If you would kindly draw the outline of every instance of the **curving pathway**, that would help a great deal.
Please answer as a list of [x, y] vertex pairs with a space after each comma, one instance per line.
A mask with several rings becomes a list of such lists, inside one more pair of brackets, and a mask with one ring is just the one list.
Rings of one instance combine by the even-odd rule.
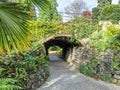
[[83, 75], [84, 74], [79, 73], [79, 71], [77, 70], [75, 70], [69, 67], [67, 63], [62, 60], [58, 60], [57, 56], [56, 58], [55, 55], [51, 54], [53, 55], [51, 56], [54, 60], [49, 62], [51, 74], [49, 78], [48, 79], [45, 84], [44, 84], [38, 89], [36, 90], [120, 90], [120, 86], [117, 86], [112, 84], [106, 83], [102, 81], [98, 81], [94, 79]]

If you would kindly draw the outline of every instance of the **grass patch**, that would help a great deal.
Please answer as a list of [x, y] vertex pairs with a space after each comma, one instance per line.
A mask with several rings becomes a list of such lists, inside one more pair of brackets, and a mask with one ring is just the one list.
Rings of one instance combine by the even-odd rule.
[[79, 70], [80, 72], [84, 74], [89, 76], [93, 76], [94, 75], [93, 71], [89, 69], [84, 65], [80, 65]]

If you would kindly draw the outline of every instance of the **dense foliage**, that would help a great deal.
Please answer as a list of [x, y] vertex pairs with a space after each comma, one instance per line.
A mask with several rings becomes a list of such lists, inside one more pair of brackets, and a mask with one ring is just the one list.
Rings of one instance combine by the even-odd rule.
[[[15, 83], [18, 81], [10, 78], [3, 78], [1, 79], [0, 80], [0, 90], [18, 90], [23, 89], [19, 86], [15, 85]], [[2, 70], [0, 67], [0, 72]]]
[[113, 3], [112, 2], [112, 0], [98, 0], [98, 5], [105, 5]]
[[61, 21], [61, 17], [58, 13], [57, 8], [58, 5], [56, 0], [49, 0], [51, 3], [51, 7], [49, 7], [47, 11], [45, 10], [40, 9], [39, 11], [38, 20], [44, 22], [52, 22], [52, 21], [56, 22]]
[[94, 22], [99, 22], [99, 18], [101, 10], [101, 7], [96, 7], [92, 9], [92, 18]]
[[32, 30], [33, 35], [34, 35], [37, 40], [42, 40], [52, 36], [55, 36], [59, 34], [59, 35], [62, 34], [69, 34], [70, 33], [68, 24], [67, 23], [57, 22], [40, 22], [36, 21], [31, 24], [31, 25], [33, 29]]
[[[35, 16], [35, 13], [34, 6], [40, 7], [42, 9], [47, 10], [48, 7], [50, 7], [50, 2], [47, 0], [40, 0], [42, 1], [36, 0], [0, 0], [0, 90], [12, 90], [25, 89], [25, 90], [35, 89], [45, 81], [49, 75], [48, 65], [47, 63], [47, 59], [44, 54], [41, 45], [38, 46], [40, 47], [36, 47], [35, 42], [33, 43], [35, 47], [29, 47], [31, 46], [31, 42], [36, 41], [30, 38], [33, 37], [31, 32], [32, 30], [31, 23]], [[27, 49], [30, 48], [29, 50]], [[27, 54], [26, 52], [27, 50]], [[9, 58], [8, 56], [9, 54]]]
[[76, 39], [86, 38], [90, 36], [90, 34], [96, 30], [97, 29], [97, 25], [93, 23], [89, 20], [86, 18], [77, 18], [70, 20], [71, 21], [65, 23], [59, 22], [34, 22], [31, 24], [33, 28], [34, 29], [32, 33], [33, 33], [35, 37], [39, 40], [42, 38], [44, 39], [49, 37], [59, 35], [63, 35], [67, 34], [68, 36], [68, 34], [73, 36], [73, 33], [76, 37]]
[[[2, 70], [0, 74], [0, 78], [13, 78], [18, 81], [17, 82], [12, 84], [14, 85], [18, 85], [25, 89], [25, 90], [28, 89], [34, 89], [41, 85], [47, 78], [49, 75], [49, 71], [47, 61], [47, 59], [43, 53], [43, 51], [42, 47], [39, 47], [39, 48], [32, 50], [31, 50], [27, 53], [24, 55], [18, 55], [12, 54], [14, 55], [10, 58], [2, 58], [4, 59], [0, 61], [0, 67]], [[10, 83], [12, 83], [11, 81]]]
[[73, 34], [76, 39], [89, 38], [92, 33], [97, 30], [97, 24], [92, 23], [89, 19], [85, 18], [78, 18], [71, 20], [69, 23], [70, 29], [71, 31], [70, 32], [72, 36]]
[[46, 0], [41, 0], [41, 2], [38, 1], [40, 0], [19, 0], [15, 1], [11, 0], [1, 0], [0, 3], [0, 53], [3, 53], [4, 52], [10, 55], [12, 49], [13, 49], [17, 52], [15, 53], [22, 52], [27, 48], [30, 46], [30, 42], [28, 36], [31, 35], [30, 30], [31, 30], [29, 26], [29, 21], [27, 20], [31, 20], [31, 14], [30, 14], [33, 10], [30, 9], [35, 5], [42, 8], [49, 7], [49, 2]]
[[117, 76], [117, 73], [116, 72], [120, 70], [120, 65], [119, 61], [120, 57], [119, 58], [120, 48], [120, 44], [119, 37], [120, 31], [118, 30], [120, 30], [119, 26], [115, 25], [108, 25], [107, 27], [106, 25], [106, 29], [104, 28], [102, 31], [101, 29], [96, 31], [91, 35], [91, 40], [90, 38], [89, 45], [91, 49], [92, 47], [93, 51], [94, 49], [95, 55], [93, 59], [88, 61], [87, 63], [80, 65], [79, 69], [81, 73], [83, 73], [90, 76], [94, 77], [98, 79], [101, 79], [105, 81], [111, 82], [115, 83], [111, 80], [113, 80], [116, 74]]
[[[30, 90], [31, 89], [35, 89], [45, 81], [49, 75], [49, 71], [48, 67], [47, 58], [43, 52], [43, 48], [41, 45], [41, 41], [51, 36], [53, 36], [67, 34], [71, 35], [72, 38], [80, 40], [81, 39], [86, 38], [90, 38], [89, 46], [95, 50], [100, 54], [99, 58], [92, 60], [91, 60], [84, 65], [81, 65], [79, 69], [83, 73], [90, 76], [94, 76], [95, 75], [106, 81], [107, 81], [111, 78], [108, 74], [104, 73], [98, 75], [98, 72], [97, 74], [93, 72], [95, 67], [97, 67], [97, 66], [99, 62], [102, 58], [101, 53], [103, 53], [107, 51], [109, 52], [113, 51], [114, 55], [113, 59], [109, 65], [109, 70], [113, 71], [114, 70], [120, 70], [119, 56], [120, 48], [120, 41], [119, 43], [120, 35], [120, 28], [116, 26], [112, 25], [106, 28], [108, 29], [104, 30], [97, 30], [99, 26], [95, 23], [93, 23], [90, 19], [84, 18], [75, 18], [65, 23], [61, 22], [61, 18], [56, 9], [58, 5], [57, 4], [56, 0], [41, 0], [41, 2], [38, 1], [40, 0], [18, 0], [18, 2], [12, 3], [7, 3], [8, 0], [0, 0], [0, 53], [4, 51], [4, 52], [0, 58], [0, 89], [8, 89], [8, 86], [12, 90], [21, 89], [21, 88]], [[120, 5], [111, 5], [111, 0], [98, 0], [98, 6], [92, 10], [93, 12], [93, 21], [105, 20], [109, 20], [118, 21], [120, 18], [119, 11], [120, 13]], [[42, 6], [40, 10], [38, 21], [33, 21], [35, 12], [34, 14], [34, 5], [38, 6], [36, 7]], [[51, 50], [58, 49], [58, 54], [61, 54], [61, 50], [60, 48], [56, 46], [50, 48]], [[79, 14], [76, 9], [76, 12], [71, 12], [74, 14], [73, 17], [77, 17], [81, 14]], [[84, 2], [82, 2], [83, 6], [76, 7], [79, 9], [83, 10], [85, 6]], [[48, 11], [44, 9], [43, 11], [43, 7], [46, 7], [46, 2], [48, 7]], [[86, 13], [90, 15], [90, 12], [85, 12], [84, 17], [86, 17]], [[11, 53], [11, 57], [6, 56], [6, 52], [10, 55]], [[50, 7], [48, 6], [49, 2], [51, 2], [51, 3]], [[75, 4], [72, 8], [76, 8]], [[30, 47], [29, 51], [27, 48]], [[29, 36], [32, 34], [34, 36]], [[17, 52], [17, 54], [14, 53]], [[31, 45], [32, 47], [29, 46]]]
[[100, 19], [99, 18], [102, 8], [106, 6], [111, 4], [112, 0], [98, 0], [98, 4], [96, 8], [95, 6], [92, 10], [92, 19], [96, 22], [98, 22]]
[[108, 20], [113, 22], [114, 23], [118, 23], [118, 22], [120, 19], [120, 5], [106, 5], [106, 6], [102, 8], [100, 13], [99, 20]]
[[120, 28], [119, 28], [115, 26], [111, 25], [112, 26], [107, 27], [107, 30], [103, 30], [97, 31], [92, 34], [92, 38], [90, 42], [90, 45], [93, 47], [97, 47], [100, 51], [104, 51], [105, 49], [109, 48], [113, 50], [118, 50], [119, 52], [120, 48], [119, 50], [119, 44], [120, 44], [118, 39], [120, 31], [119, 30]]

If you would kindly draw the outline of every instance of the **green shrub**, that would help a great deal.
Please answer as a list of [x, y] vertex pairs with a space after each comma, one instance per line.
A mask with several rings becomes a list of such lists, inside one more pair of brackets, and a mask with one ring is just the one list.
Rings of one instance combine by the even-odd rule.
[[[120, 47], [119, 37], [120, 33], [120, 28], [114, 25], [109, 25], [111, 26], [106, 27], [106, 30], [103, 30], [97, 31], [93, 33], [90, 41], [89, 42], [90, 47], [94, 48], [96, 51], [97, 49], [97, 51], [99, 55], [99, 57], [96, 57], [100, 59], [100, 60], [104, 60], [102, 59], [106, 60], [104, 55], [101, 54], [101, 52], [107, 54], [107, 53], [110, 54], [108, 53], [112, 54], [111, 53], [115, 56], [114, 57], [111, 57], [110, 61], [112, 58], [114, 59], [110, 62], [110, 64], [109, 68], [107, 68], [109, 72], [113, 71], [114, 70], [120, 70], [119, 63], [120, 55], [119, 57]], [[111, 78], [109, 74], [106, 74], [104, 71], [103, 74], [99, 74], [98, 72], [99, 76], [98, 77], [105, 81], [110, 81]], [[92, 66], [91, 66], [92, 64], [88, 62], [87, 65], [90, 69]], [[107, 67], [106, 65], [105, 67]]]
[[89, 76], [93, 76], [93, 74], [94, 74], [92, 70], [87, 68], [88, 67], [84, 65], [80, 65], [79, 69], [81, 73], [82, 73]]
[[72, 37], [74, 34], [74, 38], [77, 39], [85, 38], [89, 38], [92, 33], [97, 30], [97, 24], [92, 24], [91, 25], [90, 20], [83, 18], [77, 18], [72, 20], [69, 22], [70, 32]]
[[73, 19], [69, 21], [69, 24], [80, 24], [78, 25], [83, 24], [90, 24], [90, 20], [86, 18], [78, 18], [80, 17]]
[[36, 23], [35, 26], [33, 22], [32, 26], [33, 28], [32, 32], [35, 38], [38, 40], [45, 38], [52, 37], [50, 36], [55, 36], [61, 34], [69, 34], [70, 30], [69, 31], [69, 26], [66, 22], [65, 24], [60, 22], [34, 22]]
[[104, 81], [108, 81], [106, 82], [110, 81], [111, 78], [109, 74], [103, 74], [101, 77], [101, 79]]
[[71, 36], [74, 32], [75, 36], [76, 39], [87, 38], [95, 31], [97, 30], [97, 24], [95, 24], [93, 23], [92, 25], [91, 21], [85, 18], [76, 18], [74, 19], [73, 19], [66, 23], [56, 22], [51, 22], [53, 23], [49, 22], [35, 22], [35, 26], [33, 22], [33, 27], [34, 27], [32, 32], [37, 39], [38, 40], [45, 38], [47, 38], [53, 36], [59, 35], [62, 34], [62, 35], [65, 34], [71, 34]]
[[120, 63], [116, 61], [112, 61], [110, 67], [111, 65], [111, 70], [120, 70], [119, 64]]
[[89, 45], [92, 47], [96, 48], [100, 51], [104, 51], [109, 48], [110, 49], [116, 50], [120, 50], [119, 45], [120, 47], [120, 43], [118, 39], [116, 38], [118, 37], [120, 32], [118, 27], [117, 27], [113, 25], [112, 25], [108, 27], [107, 28], [106, 32], [105, 30], [97, 31], [92, 34], [92, 38], [89, 42]]
[[53, 46], [48, 49], [52, 51], [54, 51], [62, 49], [58, 46]]
[[20, 86], [23, 88], [27, 89], [32, 88], [32, 85], [34, 85], [34, 82], [42, 81], [41, 82], [42, 85], [42, 82], [46, 80], [46, 79], [49, 75], [49, 70], [46, 56], [45, 55], [41, 49], [37, 48], [37, 49], [33, 51], [34, 50], [29, 51], [27, 54], [21, 55], [22, 54], [18, 55], [13, 55], [13, 57], [7, 58], [6, 58], [0, 61], [0, 67], [4, 69], [0, 69], [1, 75], [0, 73], [0, 78], [13, 78], [17, 80], [19, 81], [14, 84]]
[[85, 74], [85, 65], [80, 65], [79, 69], [81, 73]]
[[87, 62], [86, 66], [90, 69], [92, 69], [97, 66], [98, 62], [98, 60], [89, 60], [91, 61]]
[[56, 51], [56, 55], [61, 56], [62, 52], [62, 48], [61, 48], [58, 46], [53, 46], [48, 49], [51, 51]]
[[89, 76], [93, 76], [93, 74], [94, 74], [92, 70], [88, 69], [85, 70], [86, 73], [85, 74]]
[[18, 81], [11, 78], [0, 78], [0, 90], [17, 90], [24, 89], [19, 86], [18, 86], [14, 84]]

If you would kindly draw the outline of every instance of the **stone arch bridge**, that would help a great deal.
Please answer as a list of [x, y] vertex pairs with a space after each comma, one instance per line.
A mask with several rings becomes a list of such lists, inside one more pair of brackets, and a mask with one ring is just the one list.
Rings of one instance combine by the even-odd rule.
[[46, 55], [48, 55], [48, 51], [51, 46], [60, 46], [58, 47], [62, 48], [62, 57], [64, 60], [67, 53], [68, 50], [71, 49], [76, 46], [80, 46], [82, 44], [78, 42], [80, 41], [75, 40], [77, 39], [72, 40], [73, 38], [69, 35], [55, 35], [57, 36], [50, 37], [44, 40], [43, 39], [43, 44], [45, 48]]

